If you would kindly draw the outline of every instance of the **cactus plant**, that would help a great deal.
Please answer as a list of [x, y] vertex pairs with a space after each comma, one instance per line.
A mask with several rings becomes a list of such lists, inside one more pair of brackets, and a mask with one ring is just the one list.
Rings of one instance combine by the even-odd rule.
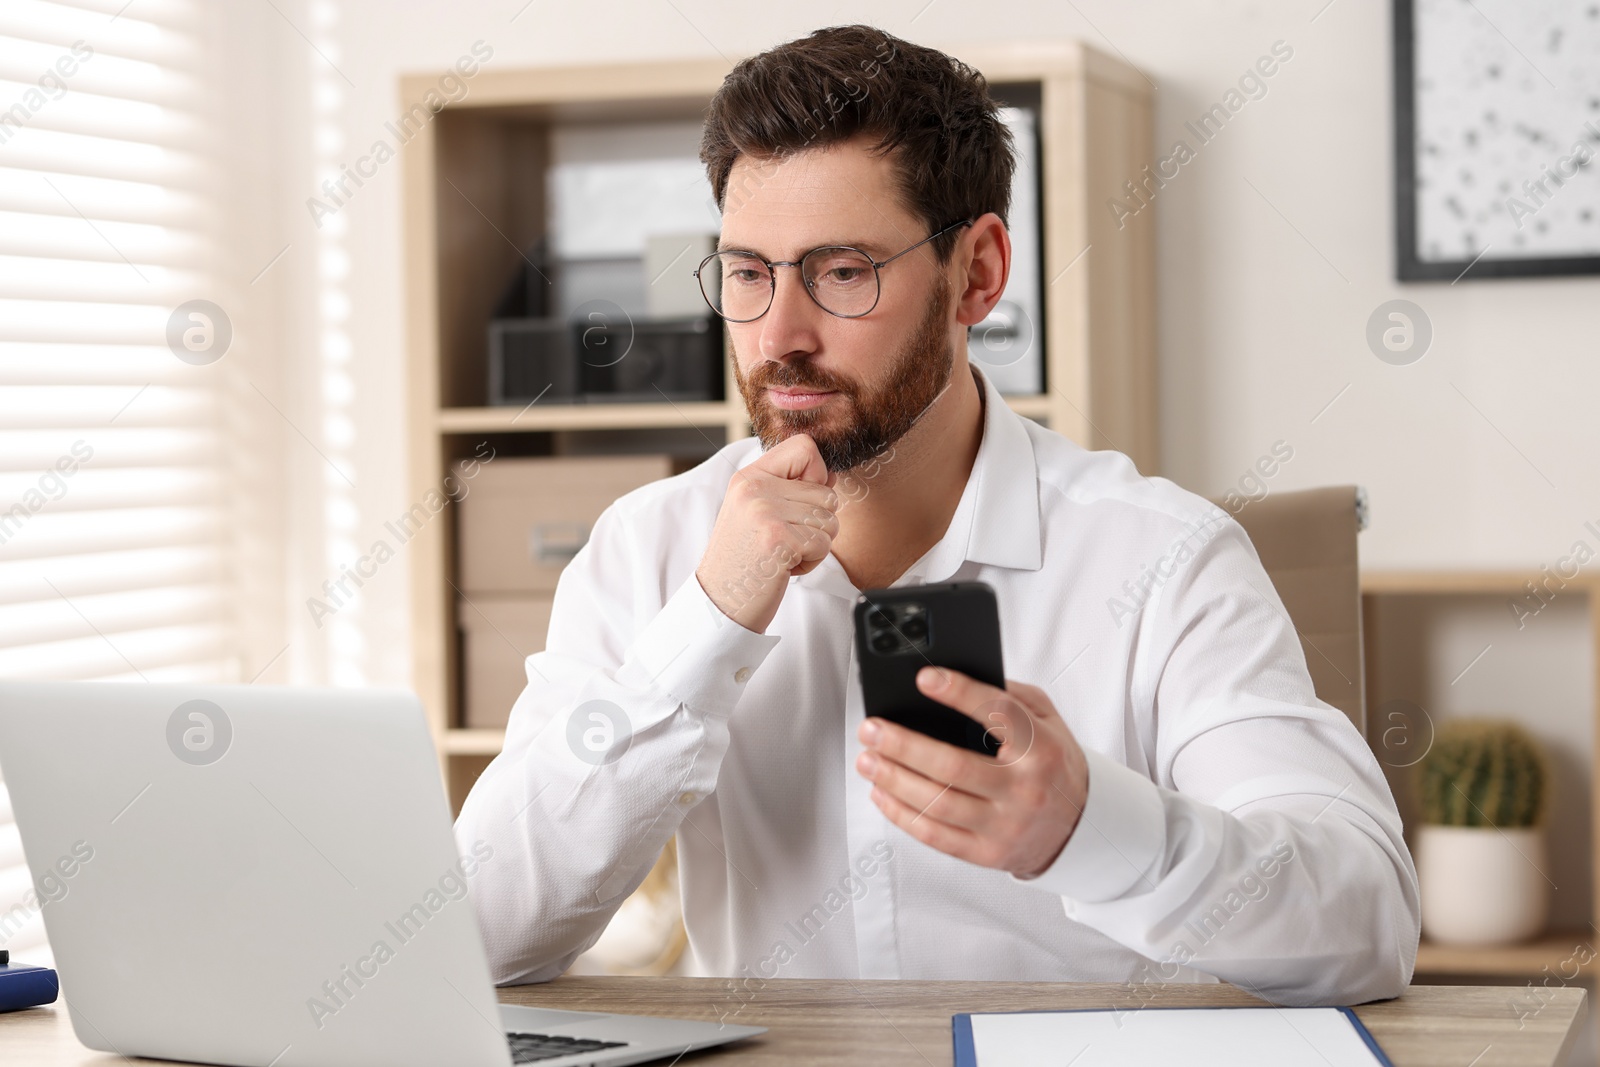
[[1433, 745], [1419, 764], [1424, 822], [1437, 825], [1511, 828], [1538, 825], [1544, 813], [1548, 776], [1547, 763], [1536, 741], [1517, 723], [1501, 719], [1477, 718], [1450, 721], [1439, 728]]

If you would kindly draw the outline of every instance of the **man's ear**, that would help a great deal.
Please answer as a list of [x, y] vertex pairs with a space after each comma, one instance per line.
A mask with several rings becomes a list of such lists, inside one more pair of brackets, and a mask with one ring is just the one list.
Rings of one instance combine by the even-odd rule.
[[[976, 219], [964, 241], [958, 243], [954, 266], [956, 270], [955, 279], [958, 290], [956, 305], [956, 320], [963, 325], [972, 326], [985, 320], [1002, 296], [1008, 278], [1012, 252], [1010, 239], [1004, 223], [996, 213], [988, 212]], [[964, 255], [960, 251], [964, 246], [969, 249]]]

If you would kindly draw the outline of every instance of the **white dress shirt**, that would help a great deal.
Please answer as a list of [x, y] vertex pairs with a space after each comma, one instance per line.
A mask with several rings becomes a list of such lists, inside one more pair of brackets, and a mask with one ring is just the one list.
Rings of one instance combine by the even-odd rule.
[[1006, 676], [1043, 688], [1088, 755], [1088, 798], [1079, 823], [1052, 867], [1033, 880], [970, 864], [927, 847], [887, 820], [854, 767], [863, 712], [852, 626], [856, 589], [834, 557], [790, 583], [773, 623], [760, 635], [724, 616], [694, 577], [731, 475], [762, 453], [756, 437], [733, 442], [693, 469], [626, 494], [606, 510], [558, 582], [545, 650], [527, 659], [528, 684], [511, 712], [503, 750], [472, 788], [455, 826], [463, 850], [482, 839], [494, 850], [470, 885], [497, 984], [551, 980], [593, 943], [675, 834], [693, 974], [733, 977], [744, 990], [776, 977], [1126, 982], [1139, 999], [1158, 982], [1231, 982], [1281, 1004], [1348, 1004], [1398, 995], [1410, 982], [1420, 930], [1417, 879], [1393, 799], [1372, 751], [1346, 715], [1316, 698], [1296, 632], [1245, 533], [1227, 513], [1165, 479], [1142, 477], [1123, 453], [1087, 450], [1011, 410], [986, 376], [973, 369], [985, 396], [982, 445], [946, 533], [894, 586], [978, 579], [996, 590]]

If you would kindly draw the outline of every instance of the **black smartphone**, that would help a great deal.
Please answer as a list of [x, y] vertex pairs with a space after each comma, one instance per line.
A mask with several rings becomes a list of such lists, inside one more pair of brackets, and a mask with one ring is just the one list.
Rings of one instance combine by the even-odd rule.
[[1002, 741], [982, 723], [921, 693], [914, 680], [918, 670], [927, 665], [951, 668], [997, 688], [1005, 688], [998, 611], [994, 590], [984, 582], [965, 581], [865, 591], [858, 596], [854, 612], [855, 639], [866, 715], [882, 717], [945, 742], [990, 756], [996, 756]]

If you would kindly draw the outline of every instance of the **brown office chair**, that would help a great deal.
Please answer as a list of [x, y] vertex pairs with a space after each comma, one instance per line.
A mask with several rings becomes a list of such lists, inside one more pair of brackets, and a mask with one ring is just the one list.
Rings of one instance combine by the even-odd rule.
[[1249, 536], [1299, 635], [1317, 697], [1343, 711], [1365, 736], [1365, 690], [1362, 645], [1362, 617], [1358, 565], [1357, 533], [1366, 526], [1365, 495], [1358, 486], [1338, 486], [1272, 494], [1230, 512]]

